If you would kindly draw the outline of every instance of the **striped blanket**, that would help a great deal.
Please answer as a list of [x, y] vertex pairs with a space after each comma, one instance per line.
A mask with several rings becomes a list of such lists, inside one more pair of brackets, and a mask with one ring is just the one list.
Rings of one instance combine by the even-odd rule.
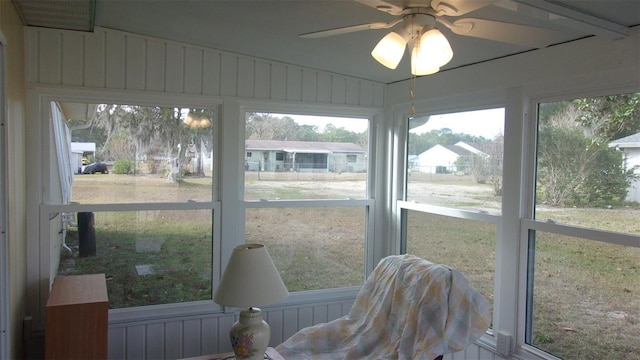
[[432, 263], [412, 255], [396, 255], [382, 259], [361, 289], [348, 315], [330, 322], [316, 325], [301, 330], [275, 348], [286, 359], [340, 360], [345, 359], [432, 360], [440, 355], [460, 351], [485, 333], [491, 320], [489, 303], [479, 292], [469, 285], [463, 275], [456, 270], [446, 266]]

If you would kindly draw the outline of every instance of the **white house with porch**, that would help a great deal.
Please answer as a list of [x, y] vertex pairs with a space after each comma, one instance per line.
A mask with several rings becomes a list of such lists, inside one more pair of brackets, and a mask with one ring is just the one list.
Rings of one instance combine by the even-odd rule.
[[260, 140], [245, 140], [245, 170], [254, 171], [268, 171], [272, 172], [287, 171], [318, 172], [362, 172], [366, 170], [366, 151], [359, 145], [352, 143], [326, 142], [300, 141]]

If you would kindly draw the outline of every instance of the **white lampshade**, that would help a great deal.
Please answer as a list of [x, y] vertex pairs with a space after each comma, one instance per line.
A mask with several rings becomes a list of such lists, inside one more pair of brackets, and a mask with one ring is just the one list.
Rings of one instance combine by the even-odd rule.
[[214, 296], [214, 301], [222, 305], [237, 307], [249, 307], [240, 312], [239, 319], [230, 329], [230, 335], [231, 345], [237, 359], [250, 360], [262, 360], [270, 339], [270, 327], [262, 318], [261, 310], [257, 306], [269, 305], [285, 299], [288, 295], [288, 291], [277, 270], [265, 246], [261, 244], [246, 244], [235, 247], [224, 272], [220, 283]]
[[386, 67], [392, 69], [396, 69], [404, 54], [407, 41], [406, 37], [396, 31], [392, 31], [379, 41], [378, 43], [371, 53], [372, 56], [379, 62]]
[[261, 244], [246, 244], [235, 247], [224, 272], [220, 283], [214, 296], [214, 301], [221, 305], [237, 307], [249, 307], [269, 305], [285, 299], [289, 293], [274, 264], [265, 246]]
[[453, 58], [453, 52], [449, 43], [445, 36], [438, 29], [431, 29], [423, 34], [420, 38], [418, 43], [414, 45], [412, 50], [411, 63], [412, 74], [419, 76], [432, 74], [438, 72], [440, 67], [448, 63]]

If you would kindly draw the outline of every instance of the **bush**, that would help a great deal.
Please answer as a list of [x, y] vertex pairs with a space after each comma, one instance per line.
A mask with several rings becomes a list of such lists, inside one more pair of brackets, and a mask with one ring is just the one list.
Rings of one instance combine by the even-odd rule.
[[632, 171], [625, 171], [623, 154], [610, 148], [605, 144], [599, 144], [586, 136], [581, 128], [574, 128], [547, 126], [540, 129], [538, 159], [538, 190], [537, 197], [539, 201], [554, 206], [563, 206], [596, 207], [620, 204], [624, 199], [633, 176]]
[[133, 172], [133, 162], [129, 159], [121, 159], [114, 162], [113, 171], [116, 174], [129, 174]]

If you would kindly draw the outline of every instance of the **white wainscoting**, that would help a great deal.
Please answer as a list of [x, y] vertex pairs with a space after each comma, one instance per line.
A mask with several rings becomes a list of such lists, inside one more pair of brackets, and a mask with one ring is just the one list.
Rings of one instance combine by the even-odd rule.
[[[238, 312], [228, 314], [222, 313], [197, 315], [177, 318], [159, 319], [141, 322], [121, 322], [109, 325], [109, 346], [108, 355], [110, 359], [174, 359], [230, 351], [231, 349], [228, 333], [231, 326], [237, 319]], [[335, 319], [347, 314], [353, 304], [353, 300], [343, 300], [318, 304], [314, 304], [267, 308], [263, 308], [263, 316], [271, 328], [271, 345], [274, 346], [282, 342], [302, 328]]]
[[327, 104], [372, 107], [382, 107], [384, 103], [384, 84], [281, 63], [265, 61], [231, 53], [153, 38], [97, 27], [93, 33], [29, 27], [26, 31], [27, 81], [29, 85], [61, 85], [71, 87], [85, 87], [95, 89], [117, 89], [157, 93], [185, 94], [300, 102], [311, 104]]
[[[109, 359], [174, 359], [231, 351], [228, 333], [231, 326], [237, 319], [237, 312], [232, 314], [220, 313], [138, 322], [109, 324], [109, 346], [108, 353]], [[302, 328], [320, 323], [327, 322], [348, 314], [354, 300], [343, 300], [324, 303], [263, 309], [263, 315], [271, 328], [271, 345], [276, 346]], [[502, 359], [492, 352], [477, 345], [471, 345], [464, 351], [443, 356], [445, 360], [497, 360]]]

